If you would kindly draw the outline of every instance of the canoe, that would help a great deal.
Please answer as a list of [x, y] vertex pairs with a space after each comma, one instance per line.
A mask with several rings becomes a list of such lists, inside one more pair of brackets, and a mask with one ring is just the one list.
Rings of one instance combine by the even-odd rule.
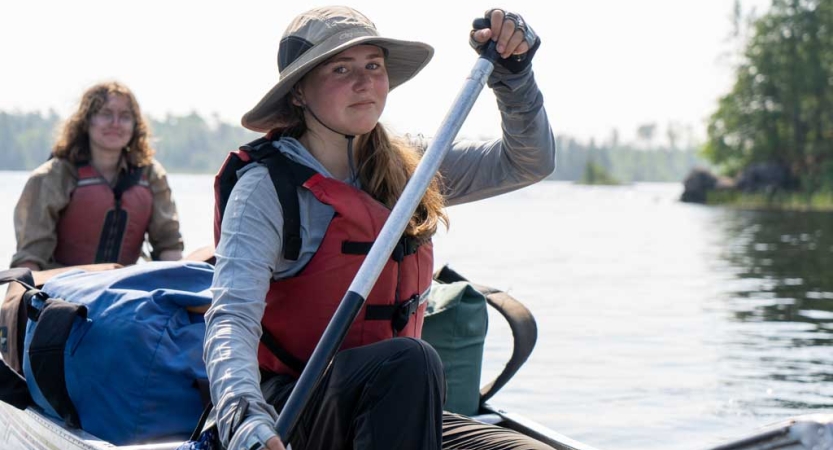
[[[114, 446], [82, 430], [66, 428], [63, 424], [42, 414], [34, 406], [22, 411], [0, 401], [0, 449], [22, 449], [101, 450], [175, 450], [182, 442], [177, 442], [124, 446]], [[558, 450], [594, 450], [593, 448], [558, 434], [535, 422], [518, 415], [510, 413], [485, 405], [483, 415], [476, 417], [486, 422], [512, 428], [549, 443]]]
[[[82, 430], [66, 428], [63, 424], [42, 414], [34, 406], [22, 411], [0, 401], [0, 449], [43, 450], [50, 449], [79, 450], [175, 450], [182, 442], [177, 442], [124, 446], [114, 446]], [[801, 416], [772, 425], [710, 450], [763, 450], [768, 449], [791, 450], [833, 450], [833, 414]], [[482, 414], [474, 418], [482, 421], [513, 429], [550, 445], [557, 450], [596, 450], [590, 446], [569, 438], [521, 415], [501, 410], [486, 404], [482, 407]]]
[[[473, 287], [484, 295], [488, 304], [499, 312], [508, 321], [514, 340], [512, 355], [501, 373], [480, 390], [479, 413], [472, 416], [475, 420], [514, 430], [548, 444], [556, 450], [596, 450], [591, 446], [577, 441], [544, 426], [520, 414], [504, 410], [490, 404], [489, 399], [510, 380], [531, 354], [537, 338], [537, 328], [531, 312], [517, 300], [502, 291], [472, 283]], [[63, 422], [46, 415], [34, 405], [22, 410], [0, 401], [0, 449], [43, 450], [51, 449], [72, 450], [175, 450], [183, 441], [116, 446], [80, 429], [68, 428]], [[709, 450], [763, 450], [768, 449], [791, 450], [816, 450], [833, 449], [833, 414], [817, 414], [797, 417], [768, 426]], [[446, 266], [435, 274], [436, 279], [445, 283], [468, 280]]]

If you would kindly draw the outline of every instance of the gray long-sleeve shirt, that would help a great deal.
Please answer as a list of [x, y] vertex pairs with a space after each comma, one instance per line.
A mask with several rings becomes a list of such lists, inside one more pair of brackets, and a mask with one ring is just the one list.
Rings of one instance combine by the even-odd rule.
[[[266, 296], [271, 281], [295, 275], [310, 259], [320, 245], [333, 214], [333, 208], [317, 201], [310, 192], [301, 189], [299, 195], [302, 247], [298, 261], [285, 260], [282, 253], [283, 213], [265, 165], [251, 165], [243, 170], [232, 192], [223, 217], [221, 238], [215, 254], [217, 260], [212, 290], [213, 302], [206, 316], [207, 329], [204, 353], [221, 441], [231, 450], [247, 449], [256, 443], [264, 443], [275, 434], [274, 425], [278, 417], [273, 407], [265, 402], [261, 391], [257, 355]], [[512, 191], [537, 182], [549, 175], [555, 169], [555, 143], [543, 105], [543, 99], [530, 69], [520, 74], [512, 74], [497, 66], [488, 83], [495, 93], [502, 120], [503, 138], [491, 141], [455, 141], [441, 165], [442, 191], [448, 205], [465, 203]], [[331, 178], [330, 173], [295, 139], [285, 138], [272, 144], [289, 157]], [[241, 396], [250, 403], [247, 418], [230, 438], [229, 431], [234, 411], [231, 405]], [[425, 143], [420, 139], [413, 142], [425, 148]]]

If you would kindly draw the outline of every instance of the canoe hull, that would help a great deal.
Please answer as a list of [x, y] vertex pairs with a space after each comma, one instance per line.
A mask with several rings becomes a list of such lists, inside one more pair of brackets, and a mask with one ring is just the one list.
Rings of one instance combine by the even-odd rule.
[[[115, 446], [81, 430], [67, 429], [59, 422], [43, 415], [34, 408], [22, 411], [0, 401], [0, 448], [10, 450], [175, 450], [182, 442], [124, 446]], [[799, 416], [764, 428], [749, 435], [709, 450], [760, 450], [777, 448], [781, 450], [818, 450], [833, 449], [833, 414]], [[515, 430], [546, 443], [558, 450], [597, 450], [592, 447], [555, 432], [521, 415], [501, 410], [486, 404], [481, 411], [480, 420]]]
[[[7, 450], [53, 450], [175, 450], [182, 442], [126, 446], [115, 446], [81, 430], [67, 429], [59, 422], [44, 415], [34, 408], [22, 411], [0, 401], [0, 448]], [[486, 405], [483, 409], [480, 417], [483, 421], [513, 429], [547, 443], [557, 450], [597, 450], [592, 447], [570, 439], [520, 415], [511, 413]]]

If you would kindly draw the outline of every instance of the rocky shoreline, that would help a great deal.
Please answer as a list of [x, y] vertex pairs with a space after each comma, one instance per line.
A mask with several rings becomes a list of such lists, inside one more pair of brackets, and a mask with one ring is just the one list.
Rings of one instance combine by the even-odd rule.
[[765, 162], [752, 164], [744, 169], [735, 178], [716, 175], [706, 168], [695, 168], [688, 174], [683, 182], [684, 190], [681, 196], [681, 201], [692, 203], [706, 203], [710, 192], [714, 191], [733, 192], [752, 194], [773, 194], [777, 192], [783, 192], [796, 191], [800, 185], [799, 181], [792, 174], [788, 167], [776, 162]]

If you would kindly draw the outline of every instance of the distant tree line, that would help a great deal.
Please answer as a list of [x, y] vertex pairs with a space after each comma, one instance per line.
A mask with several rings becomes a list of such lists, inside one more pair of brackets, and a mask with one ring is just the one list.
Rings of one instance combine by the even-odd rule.
[[0, 170], [31, 170], [45, 161], [49, 155], [55, 139], [54, 130], [61, 119], [53, 110], [46, 114], [33, 112], [27, 113], [12, 113], [0, 112]]
[[151, 120], [151, 127], [157, 139], [155, 147], [157, 151], [157, 159], [171, 172], [216, 173], [229, 151], [236, 150], [242, 145], [258, 138], [261, 134], [250, 131], [237, 125], [233, 125], [220, 121], [215, 115], [210, 123], [195, 112], [185, 116], [176, 116], [168, 115], [164, 121]]
[[[557, 169], [550, 179], [577, 181], [581, 179], [590, 164], [605, 171], [621, 182], [640, 181], [681, 181], [694, 165], [702, 164], [693, 148], [677, 149], [680, 139], [670, 132], [665, 145], [655, 145], [653, 141], [656, 125], [647, 123], [637, 130], [640, 141], [633, 144], [621, 144], [618, 139], [618, 133], [614, 132], [609, 142], [598, 146], [593, 139], [585, 145], [570, 137], [562, 136], [557, 139], [558, 153]], [[228, 152], [247, 142], [256, 139], [258, 135], [239, 126], [226, 123], [214, 116], [207, 120], [196, 112], [181, 116], [169, 115], [161, 120], [150, 118], [150, 122], [156, 156], [169, 172], [215, 173]], [[0, 170], [31, 170], [47, 160], [62, 119], [53, 111], [46, 113], [0, 112]]]
[[[195, 112], [187, 115], [179, 116], [169, 115], [161, 120], [150, 118], [153, 146], [156, 151], [156, 158], [171, 172], [210, 173], [216, 172], [228, 152], [247, 142], [256, 139], [259, 135], [241, 127], [222, 122], [215, 116], [207, 120]], [[35, 112], [23, 113], [0, 112], [0, 170], [31, 170], [47, 160], [51, 151], [61, 119], [53, 110], [45, 114]]]
[[[613, 142], [597, 145], [593, 139], [587, 144], [583, 144], [570, 137], [560, 136], [557, 140], [557, 169], [550, 179], [574, 181], [587, 180], [588, 170], [603, 172], [619, 182], [681, 182], [694, 167], [707, 165], [694, 147], [679, 149], [671, 145], [646, 148], [636, 144], [620, 144]], [[604, 184], [610, 181], [600, 180]]]

